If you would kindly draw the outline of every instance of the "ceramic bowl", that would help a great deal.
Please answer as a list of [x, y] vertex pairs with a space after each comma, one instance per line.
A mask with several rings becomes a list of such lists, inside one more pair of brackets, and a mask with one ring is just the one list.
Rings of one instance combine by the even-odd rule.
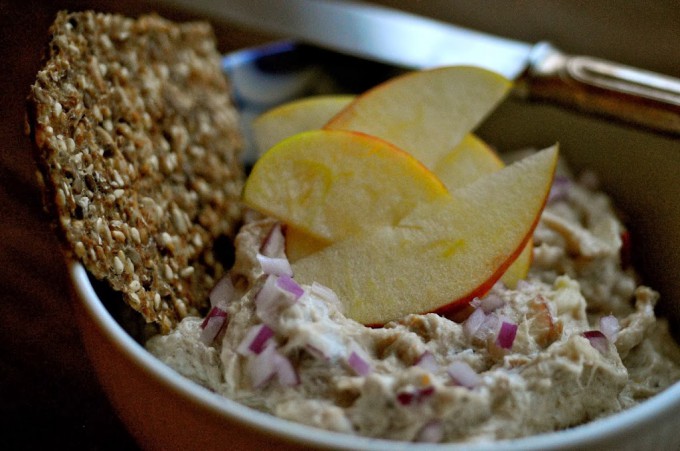
[[[105, 292], [88, 275], [79, 263], [70, 263], [70, 271], [78, 301], [77, 314], [85, 345], [100, 380], [116, 410], [142, 448], [160, 450], [185, 449], [295, 449], [308, 448], [382, 450], [458, 449], [475, 450], [500, 449], [516, 450], [599, 449], [678, 449], [680, 445], [680, 384], [676, 384], [657, 396], [627, 411], [569, 430], [499, 443], [455, 445], [425, 445], [359, 438], [320, 430], [276, 418], [218, 396], [174, 372], [146, 351], [134, 331], [124, 328], [115, 311], [105, 299]], [[680, 323], [680, 254], [680, 234], [677, 229], [680, 219], [680, 151], [677, 140], [627, 128], [546, 105], [534, 104], [510, 98], [477, 130], [478, 134], [498, 149], [514, 149], [528, 146], [541, 147], [560, 141], [562, 153], [576, 170], [588, 167], [600, 174], [602, 184], [626, 214], [635, 238], [634, 250], [641, 271], [648, 283], [663, 293], [659, 311], [669, 317], [676, 328]], [[234, 97], [244, 119], [244, 134], [248, 136], [248, 120], [260, 112], [282, 102], [310, 94], [332, 92], [359, 92], [397, 73], [397, 69], [288, 42], [245, 50], [225, 57], [223, 66], [234, 84]], [[248, 149], [245, 163], [252, 163], [256, 155]]]

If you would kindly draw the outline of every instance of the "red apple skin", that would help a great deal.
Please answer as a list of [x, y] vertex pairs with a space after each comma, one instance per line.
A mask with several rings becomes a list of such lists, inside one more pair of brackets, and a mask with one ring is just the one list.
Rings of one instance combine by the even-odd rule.
[[[398, 319], [408, 314], [449, 313], [468, 305], [471, 300], [489, 291], [525, 247], [539, 221], [540, 215], [546, 203], [557, 160], [557, 148], [555, 147], [491, 175], [452, 193], [452, 200], [426, 204], [415, 210], [395, 228], [380, 228], [367, 235], [350, 237], [293, 264], [293, 269], [302, 284], [315, 280], [335, 290], [346, 305], [346, 315], [364, 324], [377, 325]], [[481, 210], [476, 206], [488, 204], [490, 208]], [[494, 221], [504, 221], [497, 228], [493, 226]], [[497, 235], [496, 229], [509, 235]], [[452, 298], [445, 300], [447, 291]], [[463, 247], [458, 254], [459, 241]], [[450, 255], [459, 255], [452, 260]]]
[[[531, 239], [534, 231], [540, 219], [540, 215], [534, 222], [531, 228], [531, 232], [524, 239], [521, 246], [503, 262], [492, 276], [475, 290], [463, 297], [452, 300], [452, 302], [437, 309], [433, 312], [445, 316], [450, 316], [454, 315], [460, 310], [468, 306], [471, 301], [478, 297], [482, 297], [488, 293], [495, 284], [504, 274], [507, 270], [514, 262], [522, 252], [524, 248]], [[543, 204], [544, 207], [547, 201], [547, 195]]]
[[[450, 316], [469, 305], [469, 303], [477, 297], [482, 297], [488, 293], [495, 284], [504, 274], [507, 270], [517, 259], [524, 249], [525, 246], [532, 240], [533, 234], [540, 220], [540, 215], [535, 218], [530, 231], [525, 237], [520, 246], [501, 264], [493, 275], [484, 283], [475, 290], [465, 296], [452, 300], [452, 302], [437, 309], [433, 312], [445, 316]], [[543, 200], [541, 212], [547, 203], [548, 197], [547, 193]]]

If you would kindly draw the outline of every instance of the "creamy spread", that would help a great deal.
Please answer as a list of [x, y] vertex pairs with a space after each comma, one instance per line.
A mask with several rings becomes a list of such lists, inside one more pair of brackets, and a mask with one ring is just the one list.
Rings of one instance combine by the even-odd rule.
[[[606, 195], [592, 187], [592, 176], [582, 177], [578, 183], [563, 174], [558, 176], [534, 236], [534, 257], [529, 277], [511, 289], [498, 282], [484, 298], [474, 300], [468, 310], [455, 321], [436, 314], [410, 315], [379, 328], [369, 328], [342, 315], [342, 304], [329, 289], [316, 285], [298, 287], [291, 278], [263, 273], [272, 266], [258, 255], [276, 223], [270, 219], [249, 219], [236, 240], [237, 261], [230, 274], [232, 284], [215, 296], [213, 314], [207, 318], [185, 318], [171, 334], [154, 336], [147, 343], [148, 350], [187, 378], [242, 404], [289, 420], [344, 433], [408, 441], [469, 441], [509, 439], [572, 427], [626, 409], [646, 399], [680, 379], [680, 351], [668, 332], [667, 321], [654, 316], [658, 293], [639, 284], [635, 273], [625, 260], [625, 230]], [[264, 306], [261, 292], [274, 289], [279, 301]]]

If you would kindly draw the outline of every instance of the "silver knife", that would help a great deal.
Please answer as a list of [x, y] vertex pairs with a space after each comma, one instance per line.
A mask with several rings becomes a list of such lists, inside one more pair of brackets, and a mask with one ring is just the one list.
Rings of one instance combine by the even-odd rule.
[[409, 69], [422, 69], [445, 65], [475, 65], [497, 72], [515, 81], [515, 93], [529, 100], [548, 101], [676, 137], [680, 137], [680, 79], [591, 57], [566, 55], [547, 42], [532, 44], [497, 37], [431, 19], [384, 7], [354, 1], [320, 0], [168, 0], [173, 3], [208, 17], [213, 17], [257, 30], [283, 36], [332, 50]]

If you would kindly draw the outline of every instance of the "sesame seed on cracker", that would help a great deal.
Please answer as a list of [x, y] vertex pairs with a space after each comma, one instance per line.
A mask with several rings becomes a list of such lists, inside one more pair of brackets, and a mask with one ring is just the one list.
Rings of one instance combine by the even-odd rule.
[[90, 12], [59, 13], [52, 27], [48, 54], [28, 98], [28, 124], [34, 141], [47, 208], [54, 216], [68, 255], [81, 261], [95, 278], [106, 280], [113, 289], [121, 292], [127, 303], [166, 333], [182, 318], [206, 307], [209, 290], [224, 271], [212, 245], [220, 236], [234, 237], [241, 217], [239, 198], [243, 182], [237, 114], [230, 98], [228, 82], [222, 72], [211, 28], [205, 23], [176, 24], [153, 15], [134, 18]]

